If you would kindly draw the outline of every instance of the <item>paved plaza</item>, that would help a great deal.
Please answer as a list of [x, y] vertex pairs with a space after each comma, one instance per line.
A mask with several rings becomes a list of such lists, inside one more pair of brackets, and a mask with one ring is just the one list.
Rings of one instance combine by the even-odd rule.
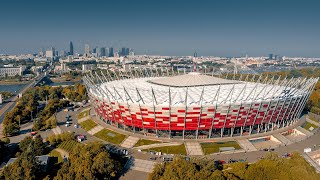
[[140, 159], [136, 159], [132, 158], [133, 159], [129, 160], [131, 162], [128, 162], [127, 166], [129, 166], [129, 168], [133, 170], [140, 171], [148, 173], [151, 173], [152, 172], [154, 167], [156, 163], [156, 162], [145, 160]]
[[188, 155], [204, 155], [203, 151], [202, 150], [201, 146], [199, 142], [186, 142], [185, 145], [187, 152]]

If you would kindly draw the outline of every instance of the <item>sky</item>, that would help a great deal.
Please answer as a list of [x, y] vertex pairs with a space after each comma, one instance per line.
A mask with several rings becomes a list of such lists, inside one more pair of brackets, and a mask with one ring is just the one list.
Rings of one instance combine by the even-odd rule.
[[246, 56], [266, 56], [270, 53], [289, 56], [320, 57], [320, 0], [185, 0], [44, 0], [0, 0], [0, 54], [9, 54], [32, 53], [38, 52], [42, 48], [54, 47], [58, 50], [68, 50], [69, 42], [73, 42], [76, 52], [83, 53], [84, 49], [84, 44], [88, 43], [92, 47], [129, 47], [134, 49], [137, 54], [170, 55], [192, 55], [196, 50], [199, 56]]

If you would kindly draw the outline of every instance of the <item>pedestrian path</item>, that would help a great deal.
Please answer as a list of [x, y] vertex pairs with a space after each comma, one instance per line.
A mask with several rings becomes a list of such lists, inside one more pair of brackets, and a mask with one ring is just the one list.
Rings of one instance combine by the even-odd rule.
[[295, 128], [297, 130], [304, 134], [308, 137], [312, 136], [314, 134], [309, 131], [299, 126]]
[[78, 119], [78, 123], [80, 123], [90, 119], [90, 116], [87, 116], [80, 119]]
[[257, 151], [256, 147], [254, 147], [252, 143], [247, 139], [239, 139], [241, 140], [237, 140], [238, 144], [242, 147], [241, 148], [248, 152], [255, 151]]
[[143, 172], [150, 173], [152, 172], [154, 167], [156, 163], [156, 162], [145, 160], [140, 159], [136, 159], [132, 158], [133, 159], [128, 160], [130, 161], [125, 165], [129, 167], [127, 168], [130, 169]]
[[120, 145], [121, 147], [128, 148], [132, 148], [139, 140], [139, 138], [137, 137], [130, 136], [124, 140]]
[[52, 129], [52, 130], [55, 135], [61, 134], [62, 132], [61, 128], [58, 126]]
[[306, 120], [306, 121], [319, 127], [320, 127], [320, 123], [316, 122], [312, 120], [307, 117]]
[[1, 122], [0, 127], [0, 138], [3, 137], [4, 137], [3, 132], [3, 124]]
[[57, 149], [53, 149], [60, 153], [61, 157], [64, 158], [68, 158], [69, 157], [69, 153], [64, 150], [60, 148], [55, 148]]
[[316, 169], [317, 173], [320, 173], [320, 166], [315, 162], [306, 154], [305, 153], [303, 154], [302, 155], [306, 161]]
[[282, 144], [287, 145], [294, 143], [293, 142], [281, 134], [277, 133], [279, 134], [275, 134], [272, 136], [279, 140]]
[[187, 152], [188, 155], [204, 155], [203, 151], [202, 150], [201, 146], [199, 142], [186, 142], [185, 145]]
[[154, 148], [158, 147], [171, 146], [177, 146], [182, 144], [182, 142], [173, 142], [169, 143], [163, 143], [155, 144], [145, 145], [137, 147], [134, 147], [134, 149], [142, 149], [140, 150]]
[[104, 129], [102, 126], [98, 125], [96, 126], [87, 132], [91, 135], [93, 135]]

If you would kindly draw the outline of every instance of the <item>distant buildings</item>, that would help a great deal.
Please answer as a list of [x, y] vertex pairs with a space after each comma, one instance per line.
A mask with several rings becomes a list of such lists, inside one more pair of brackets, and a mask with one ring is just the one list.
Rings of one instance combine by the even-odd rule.
[[103, 57], [106, 56], [106, 48], [102, 47], [101, 47], [99, 52], [98, 55], [99, 57]]
[[48, 58], [34, 58], [34, 61], [37, 62], [47, 62], [48, 60]]
[[25, 72], [26, 66], [22, 66], [20, 67], [8, 67], [0, 68], [0, 77], [10, 76], [21, 75], [19, 76], [23, 75], [24, 70]]
[[109, 49], [109, 57], [114, 57], [114, 49], [115, 48], [111, 47]]
[[120, 56], [128, 56], [130, 51], [130, 49], [125, 47], [124, 47], [121, 49]]
[[85, 44], [85, 51], [84, 55], [86, 56], [90, 56], [90, 48], [89, 44]]
[[69, 55], [74, 55], [74, 50], [72, 41], [70, 41], [69, 50]]
[[46, 56], [47, 58], [51, 58], [52, 59], [55, 55], [55, 49], [52, 47], [51, 49], [46, 51]]
[[93, 70], [95, 69], [95, 65], [93, 64], [82, 64], [82, 72], [84, 73], [88, 71]]

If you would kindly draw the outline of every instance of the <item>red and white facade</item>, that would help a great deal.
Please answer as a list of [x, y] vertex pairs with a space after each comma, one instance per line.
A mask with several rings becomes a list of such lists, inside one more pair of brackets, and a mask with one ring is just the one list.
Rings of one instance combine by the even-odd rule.
[[84, 79], [92, 105], [97, 113], [105, 122], [131, 132], [170, 138], [186, 138], [193, 139], [248, 135], [253, 134], [262, 133], [287, 126], [296, 121], [300, 115], [318, 78], [295, 78], [256, 77], [257, 81], [253, 82], [249, 80], [248, 76], [244, 76], [237, 80], [229, 80], [201, 74], [197, 73], [193, 73], [178, 75], [172, 75], [174, 71], [152, 70], [142, 69], [129, 72], [109, 74], [109, 72], [99, 75], [95, 73], [86, 76]]

